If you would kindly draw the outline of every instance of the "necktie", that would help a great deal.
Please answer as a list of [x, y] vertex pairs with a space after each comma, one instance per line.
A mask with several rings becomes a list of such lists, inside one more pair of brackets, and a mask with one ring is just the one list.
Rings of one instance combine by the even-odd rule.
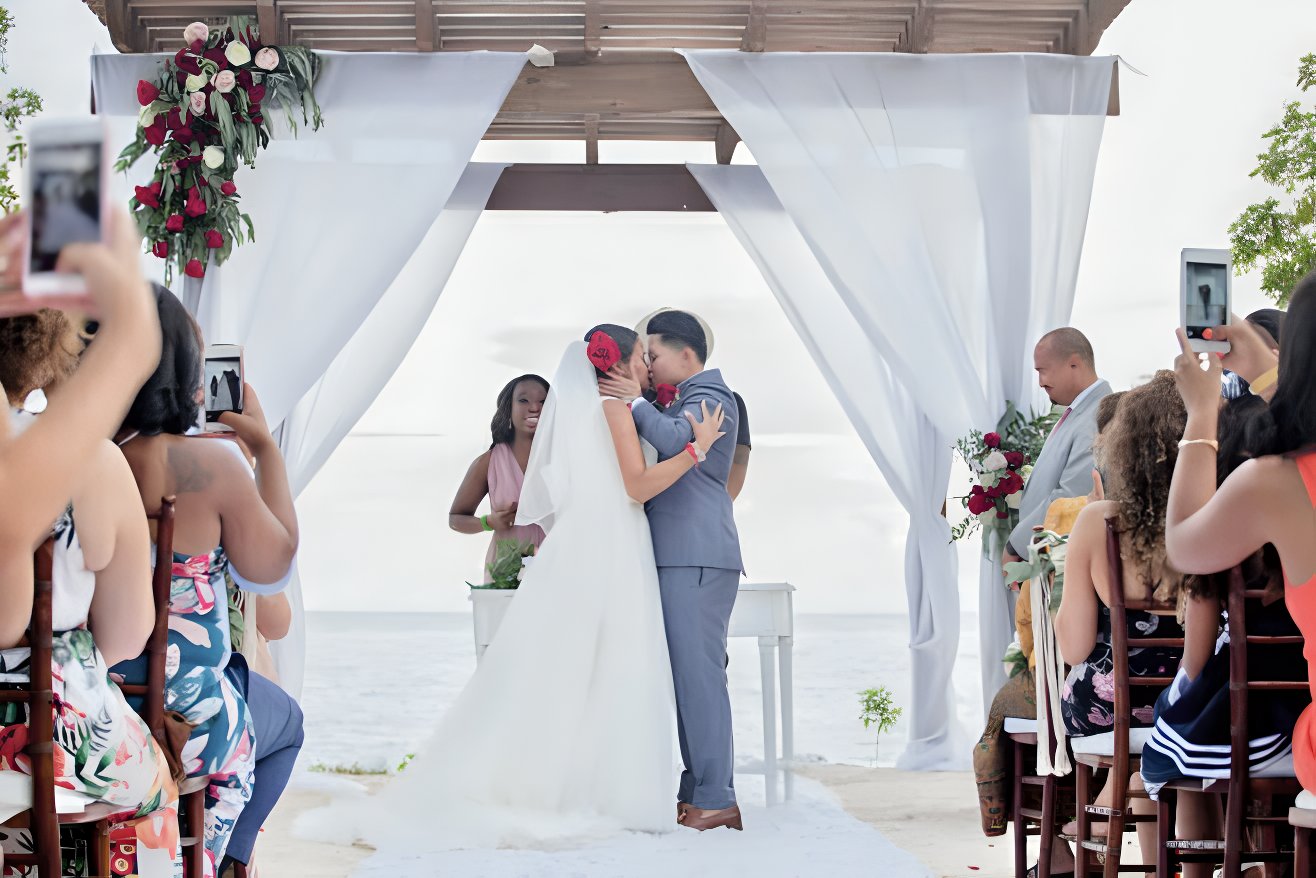
[[1064, 422], [1072, 410], [1072, 407], [1067, 407], [1061, 417], [1057, 422], [1053, 430], [1054, 433]]

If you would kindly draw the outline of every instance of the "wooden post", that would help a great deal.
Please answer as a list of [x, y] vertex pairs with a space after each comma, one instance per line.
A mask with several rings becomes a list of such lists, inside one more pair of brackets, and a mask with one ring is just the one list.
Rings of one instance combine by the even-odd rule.
[[598, 0], [585, 0], [585, 11], [583, 31], [583, 46], [586, 59], [598, 58], [601, 51], [601, 24]]
[[747, 24], [742, 38], [741, 51], [752, 52], [764, 52], [766, 45], [766, 0], [751, 0]]
[[595, 165], [599, 164], [599, 114], [587, 114], [584, 119], [585, 135], [586, 165]]
[[435, 19], [434, 0], [415, 0], [415, 19], [417, 50], [421, 52], [432, 52], [440, 48]]
[[256, 0], [257, 22], [262, 44], [279, 45], [285, 42], [280, 31], [280, 19], [276, 5], [277, 0]]
[[718, 127], [715, 139], [715, 156], [718, 164], [730, 164], [736, 147], [741, 140], [729, 123], [724, 122]]

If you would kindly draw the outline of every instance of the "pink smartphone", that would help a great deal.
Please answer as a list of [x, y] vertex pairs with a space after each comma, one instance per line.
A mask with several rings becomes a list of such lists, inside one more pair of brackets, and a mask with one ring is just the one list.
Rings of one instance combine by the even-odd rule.
[[64, 119], [40, 119], [33, 121], [28, 133], [29, 155], [26, 169], [25, 201], [28, 217], [27, 241], [23, 256], [22, 297], [26, 302], [25, 312], [50, 307], [93, 313], [83, 277], [55, 271], [60, 251], [68, 244], [108, 241], [108, 174], [110, 165], [103, 120], [93, 116]]

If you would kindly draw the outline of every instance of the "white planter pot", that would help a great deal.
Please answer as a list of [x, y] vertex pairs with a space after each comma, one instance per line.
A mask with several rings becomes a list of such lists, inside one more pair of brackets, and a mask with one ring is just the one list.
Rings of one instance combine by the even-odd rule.
[[473, 608], [473, 627], [477, 662], [482, 659], [485, 650], [492, 641], [513, 598], [518, 592], [513, 589], [471, 589], [469, 598]]

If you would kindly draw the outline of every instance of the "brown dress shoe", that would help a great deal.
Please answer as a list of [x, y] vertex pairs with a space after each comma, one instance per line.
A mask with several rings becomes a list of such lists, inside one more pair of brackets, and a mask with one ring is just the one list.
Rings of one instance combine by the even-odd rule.
[[678, 802], [677, 807], [677, 817], [676, 819], [679, 824], [683, 822], [688, 811], [690, 811], [693, 806], [688, 803], [682, 802]]
[[743, 830], [741, 815], [738, 806], [734, 805], [729, 808], [705, 813], [696, 808], [690, 808], [681, 825], [701, 831], [723, 827], [727, 827], [737, 830]]

